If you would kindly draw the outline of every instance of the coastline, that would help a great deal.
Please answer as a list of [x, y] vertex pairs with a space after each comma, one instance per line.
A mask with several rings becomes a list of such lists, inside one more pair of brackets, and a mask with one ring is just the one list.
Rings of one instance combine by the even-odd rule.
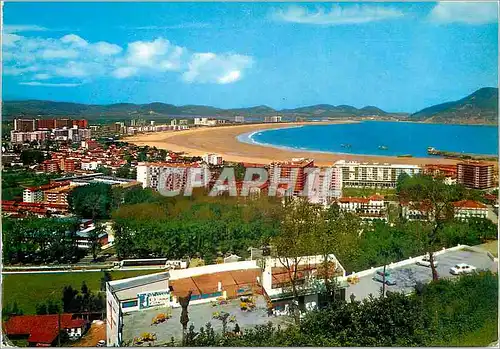
[[261, 130], [276, 129], [306, 125], [335, 124], [356, 123], [358, 121], [345, 120], [323, 122], [295, 122], [276, 124], [258, 124], [212, 127], [203, 127], [181, 131], [169, 131], [136, 135], [122, 138], [124, 141], [141, 146], [147, 145], [176, 152], [181, 152], [190, 156], [201, 156], [207, 153], [213, 153], [220, 154], [224, 160], [232, 162], [242, 162], [262, 164], [267, 164], [274, 161], [288, 161], [292, 158], [313, 158], [317, 166], [329, 166], [341, 159], [364, 162], [385, 162], [399, 164], [413, 164], [417, 165], [430, 164], [455, 164], [461, 161], [457, 159], [404, 157], [365, 155], [320, 152], [316, 151], [282, 149], [268, 146], [240, 142], [236, 137], [246, 134], [254, 133]]

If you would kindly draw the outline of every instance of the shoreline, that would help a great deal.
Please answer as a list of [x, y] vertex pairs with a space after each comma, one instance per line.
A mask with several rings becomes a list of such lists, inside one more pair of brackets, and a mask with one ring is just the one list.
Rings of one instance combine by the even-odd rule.
[[317, 166], [329, 166], [340, 159], [363, 162], [373, 162], [422, 165], [427, 164], [455, 164], [463, 160], [456, 159], [388, 156], [374, 155], [365, 155], [325, 152], [294, 149], [286, 149], [237, 140], [239, 136], [250, 135], [262, 130], [278, 129], [311, 125], [356, 123], [360, 121], [348, 120], [337, 120], [335, 121], [274, 123], [266, 124], [249, 124], [230, 126], [206, 127], [194, 128], [182, 131], [169, 131], [149, 133], [125, 137], [121, 140], [140, 146], [153, 146], [175, 152], [181, 152], [189, 156], [201, 156], [207, 153], [213, 153], [221, 155], [225, 161], [265, 164], [275, 161], [288, 161], [292, 158], [312, 158]]

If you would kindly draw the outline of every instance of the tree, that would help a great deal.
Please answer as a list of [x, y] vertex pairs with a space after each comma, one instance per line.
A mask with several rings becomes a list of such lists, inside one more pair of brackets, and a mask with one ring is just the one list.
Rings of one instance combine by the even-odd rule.
[[78, 290], [74, 290], [71, 286], [65, 286], [63, 289], [62, 301], [63, 305], [63, 310], [65, 313], [72, 312], [75, 304], [75, 298], [78, 294]]
[[103, 277], [101, 278], [100, 285], [101, 285], [100, 288], [101, 291], [106, 291], [106, 283], [112, 280], [112, 277], [110, 272], [109, 271], [105, 271], [103, 274]]
[[305, 256], [310, 255], [313, 250], [313, 246], [314, 236], [312, 232], [316, 230], [313, 224], [317, 223], [318, 207], [310, 204], [307, 198], [290, 199], [286, 200], [283, 210], [283, 215], [279, 233], [271, 241], [275, 251], [275, 256], [286, 271], [288, 277], [287, 282], [290, 286], [294, 301], [292, 307], [296, 324], [300, 323], [299, 298], [299, 265]]
[[110, 176], [113, 174], [111, 168], [100, 165], [97, 168], [97, 172], [99, 172], [103, 174], [103, 175]]
[[361, 222], [358, 217], [350, 213], [341, 211], [338, 205], [334, 203], [326, 210], [320, 210], [319, 214], [313, 217], [313, 221], [310, 227], [314, 236], [313, 240], [314, 244], [314, 253], [322, 256], [322, 265], [318, 272], [322, 279], [321, 289], [326, 296], [328, 303], [335, 301], [338, 285], [336, 279], [338, 267], [339, 251], [344, 255], [353, 255], [357, 249], [359, 234], [361, 227]]
[[101, 245], [100, 235], [105, 232], [105, 229], [102, 224], [96, 223], [96, 225], [95, 229], [90, 231], [88, 237], [88, 238], [90, 245], [90, 250], [92, 254], [93, 260], [95, 262], [97, 258], [97, 256], [100, 251], [102, 244]]
[[31, 149], [26, 149], [21, 152], [20, 158], [24, 165], [31, 165], [40, 163], [44, 161], [45, 157], [42, 151]]
[[68, 203], [72, 212], [83, 218], [100, 219], [108, 218], [110, 213], [112, 198], [112, 190], [110, 185], [102, 183], [93, 183], [88, 185], [77, 187], [68, 195]]
[[188, 308], [190, 302], [191, 294], [192, 296], [192, 291], [190, 290], [187, 294], [187, 295], [183, 297], [179, 297], [179, 303], [181, 306], [182, 310], [180, 318], [180, 322], [182, 326], [182, 330], [183, 332], [182, 340], [183, 346], [186, 346], [186, 338], [187, 324], [189, 323]]
[[429, 258], [433, 280], [437, 280], [438, 276], [434, 261], [434, 251], [439, 241], [439, 232], [445, 222], [450, 222], [453, 218], [453, 208], [452, 203], [456, 197], [453, 188], [447, 185], [440, 179], [435, 179], [430, 176], [422, 175], [414, 175], [416, 176], [406, 178], [400, 185], [399, 194], [400, 201], [409, 203], [409, 207], [420, 211], [426, 219], [421, 222], [421, 232]]
[[44, 315], [48, 314], [47, 308], [47, 304], [45, 303], [40, 303], [36, 305], [36, 314], [39, 315]]

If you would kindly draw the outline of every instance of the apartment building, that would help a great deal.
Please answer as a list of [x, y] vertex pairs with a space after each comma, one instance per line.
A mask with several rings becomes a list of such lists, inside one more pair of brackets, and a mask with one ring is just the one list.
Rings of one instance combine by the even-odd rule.
[[27, 132], [31, 132], [36, 130], [36, 124], [34, 119], [14, 119], [14, 130], [17, 131]]
[[41, 131], [43, 130], [35, 131], [28, 131], [26, 132], [22, 131], [18, 131], [12, 130], [10, 135], [11, 137], [11, 142], [15, 144], [21, 144], [23, 143], [35, 141], [42, 142], [49, 138], [50, 134], [50, 131]]
[[27, 188], [23, 191], [23, 202], [33, 203], [36, 202], [40, 202], [44, 201], [45, 196], [44, 194], [46, 191], [58, 188], [68, 187], [71, 183], [68, 181], [62, 181], [60, 182], [56, 182], [45, 185], [35, 187], [31, 187]]
[[311, 190], [308, 194], [309, 202], [327, 205], [331, 204], [336, 199], [342, 197], [342, 171], [336, 167], [330, 167], [326, 168], [318, 168], [318, 172], [312, 179], [312, 183]]
[[307, 176], [306, 169], [314, 167], [314, 160], [302, 158], [294, 158], [288, 162], [274, 162], [269, 165], [269, 174], [270, 188], [279, 184], [283, 184], [287, 186], [288, 194], [297, 195], [303, 191], [306, 185]]
[[68, 200], [67, 200], [69, 193], [77, 186], [65, 185], [67, 186], [63, 186], [51, 189], [44, 191], [44, 203], [50, 204], [63, 205], [68, 205]]
[[194, 118], [194, 125], [207, 126], [214, 126], [218, 124], [219, 123], [217, 119], [213, 119], [205, 117], [200, 117], [202, 118]]
[[143, 188], [151, 188], [157, 191], [168, 191], [185, 190], [189, 185], [206, 187], [210, 178], [210, 173], [206, 164], [201, 165], [197, 163], [173, 163], [165, 162], [147, 163], [143, 162], [138, 164], [137, 169], [137, 181], [142, 183]]
[[465, 187], [477, 189], [487, 189], [493, 187], [493, 164], [491, 164], [480, 162], [468, 161], [470, 162], [462, 162], [457, 164], [457, 171], [458, 173], [457, 180], [459, 184], [463, 184]]
[[50, 130], [58, 128], [70, 128], [75, 126], [79, 128], [88, 128], [88, 121], [84, 119], [78, 119], [61, 118], [57, 119], [14, 119], [14, 130], [17, 131], [30, 132], [38, 130]]
[[264, 122], [269, 123], [278, 123], [282, 121], [282, 117], [278, 115], [274, 115], [276, 116], [267, 116], [264, 118]]
[[412, 176], [421, 172], [421, 168], [416, 165], [395, 164], [383, 163], [384, 164], [374, 163], [340, 160], [335, 163], [334, 166], [341, 169], [342, 173], [343, 187], [370, 187], [395, 188], [400, 174], [405, 173]]
[[242, 116], [238, 115], [234, 117], [234, 122], [237, 123], [244, 123], [245, 121], [245, 120], [244, 116]]
[[202, 156], [202, 160], [206, 163], [212, 165], [222, 165], [223, 163], [223, 159], [221, 155], [215, 154], [205, 154]]

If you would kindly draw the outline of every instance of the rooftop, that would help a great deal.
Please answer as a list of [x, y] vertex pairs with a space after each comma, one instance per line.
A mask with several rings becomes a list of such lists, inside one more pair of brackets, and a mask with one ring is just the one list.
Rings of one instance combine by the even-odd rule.
[[487, 206], [479, 202], [471, 200], [461, 200], [463, 201], [458, 201], [453, 203], [453, 206], [457, 208], [464, 208], [481, 209], [485, 209], [488, 207]]

